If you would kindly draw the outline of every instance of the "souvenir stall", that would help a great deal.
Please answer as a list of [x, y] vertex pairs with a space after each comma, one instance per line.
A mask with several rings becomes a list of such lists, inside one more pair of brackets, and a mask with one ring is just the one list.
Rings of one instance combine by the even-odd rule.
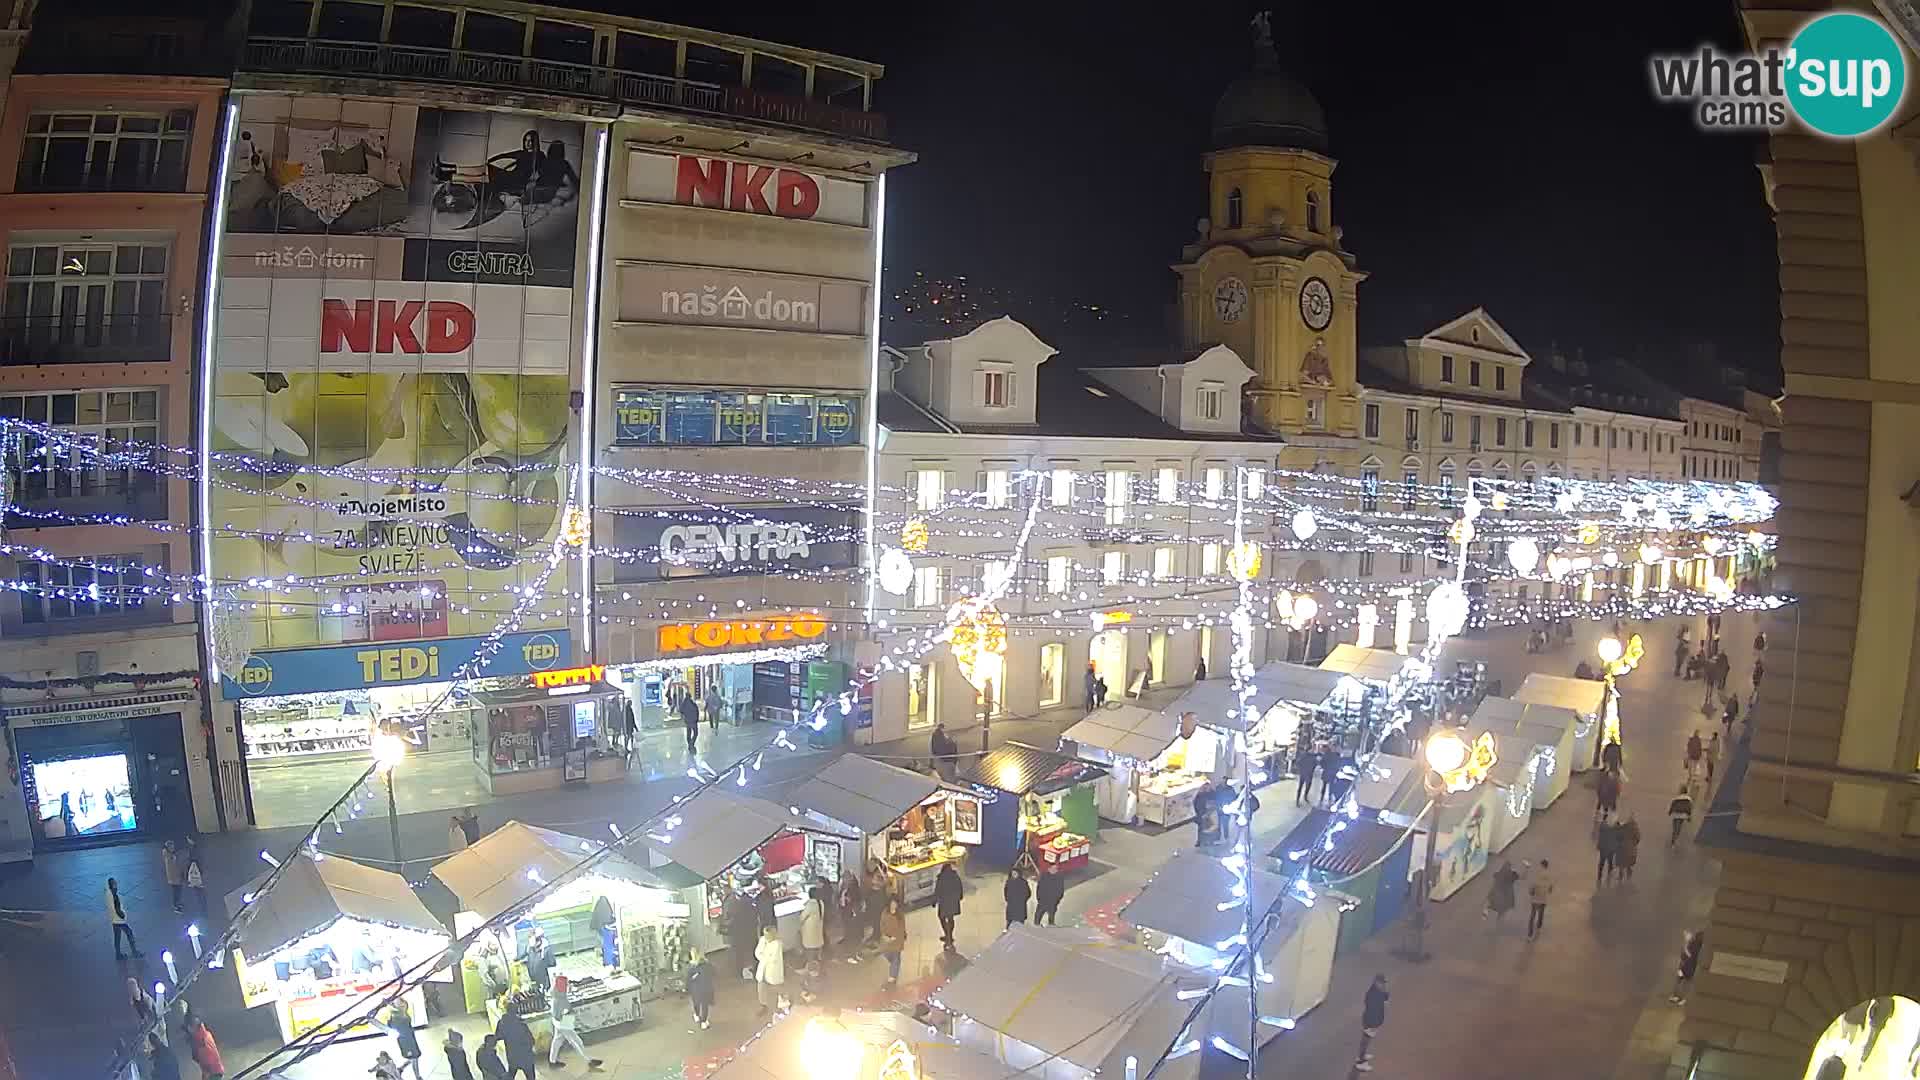
[[910, 906], [931, 898], [940, 868], [951, 864], [963, 875], [970, 846], [980, 843], [980, 799], [942, 787], [934, 778], [856, 754], [841, 756], [789, 792], [788, 801], [807, 815], [857, 831], [866, 837], [864, 865], [881, 867], [888, 876], [891, 890]]
[[[1242, 933], [1245, 908], [1219, 908], [1238, 879], [1219, 859], [1188, 849], [1170, 858], [1119, 913], [1121, 920], [1145, 932], [1137, 940], [1201, 977], [1220, 971], [1213, 963], [1227, 955], [1213, 947]], [[1335, 903], [1306, 905], [1287, 894], [1287, 880], [1280, 875], [1257, 869], [1251, 871], [1251, 905], [1256, 917], [1277, 920], [1262, 940], [1260, 954], [1266, 971], [1275, 977], [1260, 987], [1258, 1004], [1261, 1015], [1298, 1018], [1325, 1000], [1330, 984], [1341, 915]]]
[[1180, 713], [1171, 711], [1151, 712], [1132, 705], [1098, 710], [1066, 731], [1062, 738], [1062, 750], [1106, 766], [1110, 771], [1093, 784], [1099, 816], [1128, 825], [1141, 821], [1168, 827], [1194, 819], [1194, 799], [1209, 776], [1222, 774], [1232, 757], [1225, 732], [1199, 723], [1183, 724]]
[[[524, 1017], [539, 1036], [550, 1031], [546, 997], [554, 974], [568, 977], [583, 1033], [642, 1019], [643, 1003], [675, 990], [687, 947], [687, 925], [693, 908], [689, 898], [631, 860], [624, 852], [608, 854], [577, 874], [573, 868], [604, 845], [577, 836], [515, 822], [510, 822], [437, 865], [432, 873], [456, 898], [455, 929], [462, 937], [501, 914], [515, 910], [543, 883], [562, 882], [508, 926], [481, 931], [460, 965], [460, 981], [466, 1012], [485, 1011], [490, 1025], [509, 1009]], [[526, 960], [535, 928], [543, 934], [550, 963], [546, 986], [529, 974]]]
[[1571, 772], [1578, 772], [1598, 767], [1602, 748], [1601, 733], [1605, 712], [1607, 688], [1603, 681], [1556, 676], [1534, 673], [1526, 676], [1512, 700], [1525, 703], [1553, 706], [1569, 710], [1577, 717], [1568, 765]]
[[1308, 882], [1321, 893], [1336, 892], [1350, 899], [1352, 905], [1341, 913], [1336, 952], [1348, 952], [1397, 919], [1405, 907], [1415, 864], [1411, 829], [1364, 818], [1348, 821], [1328, 835], [1336, 820], [1330, 810], [1311, 810], [1269, 854], [1285, 873], [1303, 859], [1311, 861]]
[[1215, 773], [1238, 773], [1237, 746], [1254, 756], [1256, 768], [1266, 773], [1265, 784], [1291, 774], [1293, 757], [1301, 740], [1317, 733], [1344, 738], [1356, 729], [1365, 686], [1347, 675], [1286, 662], [1272, 662], [1259, 669], [1250, 680], [1250, 701], [1243, 715], [1242, 702], [1230, 680], [1212, 680], [1192, 685], [1162, 711], [1175, 720], [1191, 711], [1200, 724], [1232, 737], [1218, 756]]
[[1108, 770], [1103, 766], [1012, 741], [995, 750], [972, 759], [958, 774], [957, 785], [982, 797], [981, 840], [974, 853], [986, 866], [1013, 866], [1024, 852], [1042, 869], [1070, 870], [1085, 866], [1099, 827], [1093, 783]]
[[614, 746], [614, 733], [624, 722], [623, 695], [619, 688], [598, 681], [560, 682], [558, 676], [591, 669], [571, 669], [567, 672], [538, 673], [535, 686], [472, 692], [471, 750], [476, 769], [491, 795], [511, 794], [556, 787], [569, 782], [600, 782], [625, 778], [629, 758]]
[[[282, 1040], [292, 1040], [312, 1030], [350, 1027], [367, 1016], [382, 999], [374, 993], [396, 976], [442, 957], [453, 938], [426, 908], [402, 876], [336, 856], [302, 854], [295, 856], [273, 888], [255, 898], [267, 875], [255, 879], [224, 898], [230, 917], [250, 908], [250, 921], [231, 957], [245, 1008], [272, 1003]], [[428, 1015], [422, 985], [416, 985], [404, 995], [416, 1025], [425, 1025]], [[451, 970], [442, 966], [427, 977], [430, 982], [450, 982]]]
[[859, 872], [862, 837], [855, 828], [822, 822], [790, 806], [782, 806], [716, 785], [676, 804], [671, 815], [648, 832], [642, 841], [650, 855], [646, 869], [671, 885], [687, 887], [695, 900], [689, 921], [689, 944], [709, 953], [727, 947], [723, 921], [729, 901], [739, 894], [771, 904], [782, 941], [789, 950], [800, 946], [798, 917], [809, 888], [817, 882], [836, 886], [843, 874]]
[[960, 1046], [958, 1041], [900, 1012], [865, 1012], [800, 1005], [758, 1035], [717, 1068], [705, 1073], [707, 1080], [1006, 1080], [1004, 1068], [995, 1060]]
[[1554, 706], [1523, 702], [1505, 698], [1489, 697], [1482, 701], [1460, 734], [1470, 741], [1482, 731], [1491, 731], [1498, 741], [1500, 757], [1534, 761], [1536, 773], [1532, 804], [1534, 810], [1545, 810], [1570, 787], [1572, 760], [1576, 755], [1575, 745], [1578, 717], [1569, 710]]

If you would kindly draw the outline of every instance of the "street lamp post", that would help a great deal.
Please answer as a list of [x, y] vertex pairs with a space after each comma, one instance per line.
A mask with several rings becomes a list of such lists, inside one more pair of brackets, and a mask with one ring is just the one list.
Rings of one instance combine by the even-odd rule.
[[1427, 809], [1428, 830], [1416, 904], [1410, 924], [1412, 931], [1402, 957], [1413, 962], [1423, 962], [1431, 956], [1424, 946], [1424, 935], [1429, 923], [1434, 881], [1438, 867], [1436, 846], [1441, 815], [1446, 808], [1450, 790], [1446, 777], [1461, 770], [1467, 763], [1472, 751], [1464, 740], [1450, 728], [1436, 727], [1430, 733], [1422, 751], [1427, 768], [1423, 780], [1430, 799]]
[[384, 730], [373, 735], [372, 747], [376, 771], [384, 775], [389, 813], [390, 833], [394, 863], [397, 872], [405, 876], [406, 869], [402, 858], [394, 777], [395, 768], [406, 756], [406, 740], [400, 735]]

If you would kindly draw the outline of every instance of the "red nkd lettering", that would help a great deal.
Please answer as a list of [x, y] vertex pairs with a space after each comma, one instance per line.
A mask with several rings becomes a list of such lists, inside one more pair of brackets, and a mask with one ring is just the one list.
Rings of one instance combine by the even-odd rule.
[[682, 155], [677, 158], [675, 201], [679, 204], [720, 208], [725, 206], [728, 167], [726, 162]]
[[775, 182], [776, 188], [775, 213], [788, 218], [810, 219], [818, 212], [820, 205], [820, 191], [817, 182], [808, 174], [782, 168], [778, 174]]
[[731, 171], [731, 184], [727, 203], [728, 209], [772, 215], [773, 209], [766, 199], [765, 187], [777, 170], [772, 167], [751, 165], [744, 163], [733, 163]]
[[[468, 350], [475, 336], [475, 315], [471, 308], [454, 301], [431, 301], [357, 300], [350, 302], [325, 298], [321, 317], [320, 349], [321, 353], [354, 352], [446, 354]], [[424, 317], [424, 348], [418, 326]]]
[[676, 160], [674, 201], [678, 204], [809, 220], [818, 213], [821, 205], [821, 191], [818, 179], [804, 172], [774, 166], [679, 155]]

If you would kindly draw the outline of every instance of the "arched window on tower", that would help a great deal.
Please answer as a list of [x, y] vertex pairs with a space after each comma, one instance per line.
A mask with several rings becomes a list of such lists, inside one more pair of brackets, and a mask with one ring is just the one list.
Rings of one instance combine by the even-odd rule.
[[1318, 193], [1310, 191], [1307, 195], [1306, 204], [1306, 218], [1308, 231], [1315, 233], [1322, 231], [1321, 214], [1321, 205]]
[[1243, 197], [1240, 189], [1234, 188], [1228, 193], [1226, 205], [1226, 224], [1228, 228], [1233, 229], [1241, 228], [1243, 224]]

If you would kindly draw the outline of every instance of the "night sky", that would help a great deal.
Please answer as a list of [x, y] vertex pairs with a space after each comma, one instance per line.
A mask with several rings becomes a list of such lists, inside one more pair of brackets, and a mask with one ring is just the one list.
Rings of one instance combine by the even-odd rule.
[[[1654, 102], [1645, 72], [1648, 53], [1739, 44], [1733, 4], [1724, 0], [1641, 0], [1599, 8], [1337, 1], [1272, 5], [1281, 62], [1312, 89], [1327, 111], [1335, 157], [1333, 216], [1369, 278], [1360, 288], [1362, 344], [1396, 340], [1483, 304], [1537, 356], [1554, 344], [1602, 355], [1714, 342], [1727, 362], [1765, 373], [1777, 371], [1776, 269], [1772, 228], [1755, 163], [1761, 140], [1696, 132], [1685, 110]], [[1022, 3], [839, 5], [835, 16], [687, 13], [679, 21], [843, 53], [888, 65], [877, 95], [895, 142], [920, 156], [889, 179], [888, 267], [952, 274], [1138, 311], [1133, 334], [1165, 335], [1175, 278], [1168, 268], [1204, 210], [1203, 152], [1214, 98], [1250, 62], [1249, 3], [1067, 4]]]

